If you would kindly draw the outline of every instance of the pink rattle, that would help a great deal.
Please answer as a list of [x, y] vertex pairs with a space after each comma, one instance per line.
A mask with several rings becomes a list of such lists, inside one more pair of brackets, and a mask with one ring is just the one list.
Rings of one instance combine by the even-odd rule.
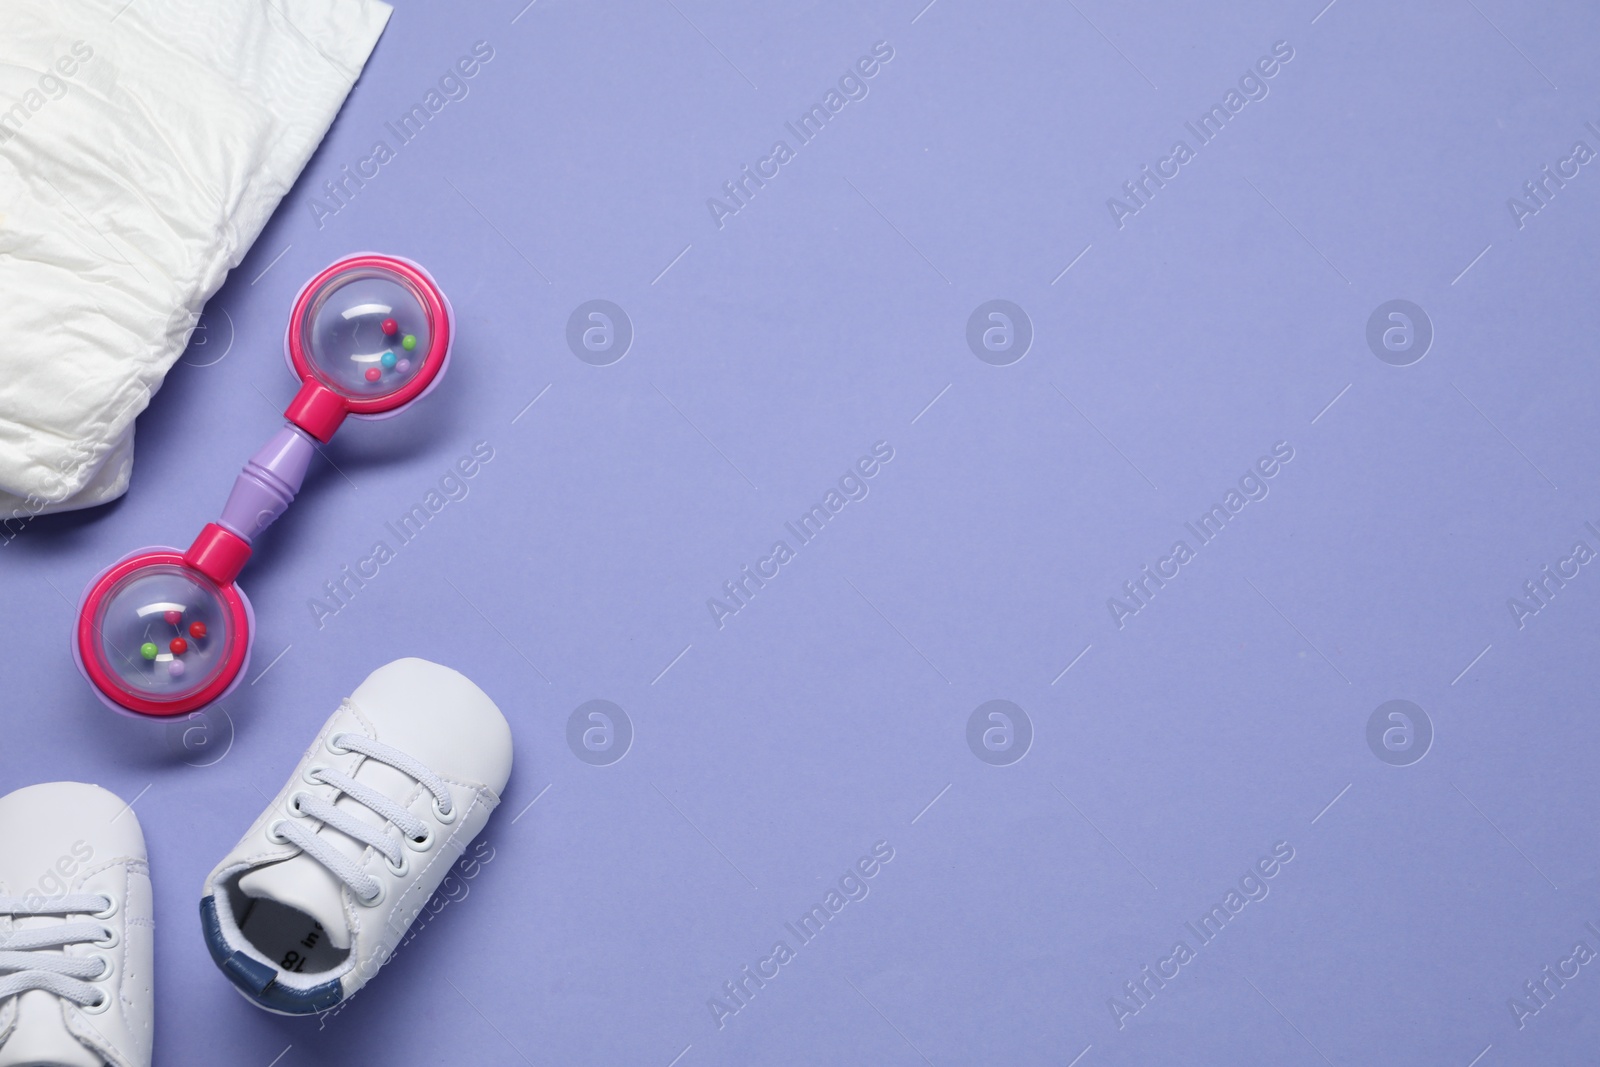
[[208, 523], [186, 551], [165, 547], [146, 548], [123, 558], [91, 580], [81, 599], [72, 645], [75, 662], [106, 705], [134, 717], [165, 717], [193, 712], [230, 693], [248, 666], [254, 627], [252, 606], [234, 581], [252, 553], [251, 541], [284, 512], [302, 485], [316, 442], [327, 443], [347, 416], [372, 420], [392, 416], [436, 387], [448, 363], [454, 330], [452, 306], [425, 270], [407, 259], [363, 253], [336, 262], [311, 280], [297, 295], [285, 335], [285, 358], [303, 385], [285, 412], [286, 425], [250, 459], [237, 479], [218, 522]]

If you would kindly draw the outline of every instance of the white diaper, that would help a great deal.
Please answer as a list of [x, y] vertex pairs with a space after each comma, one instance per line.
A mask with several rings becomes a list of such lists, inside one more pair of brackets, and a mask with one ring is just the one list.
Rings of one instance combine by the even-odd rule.
[[5, 0], [0, 5], [0, 507], [0, 523], [105, 502], [125, 492], [131, 467], [133, 423], [182, 351], [202, 306], [247, 251], [327, 130], [386, 24], [391, 8], [375, 0]]

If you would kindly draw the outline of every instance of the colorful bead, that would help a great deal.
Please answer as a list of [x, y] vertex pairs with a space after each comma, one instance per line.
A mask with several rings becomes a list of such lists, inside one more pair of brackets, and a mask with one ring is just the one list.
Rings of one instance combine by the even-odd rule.
[[164, 613], [164, 620], [170, 625], [176, 626], [181, 622], [182, 616], [181, 611], [169, 610]]
[[186, 666], [181, 660], [171, 660], [167, 665], [168, 675], [175, 678], [183, 676], [186, 671]]
[[411, 361], [407, 359], [399, 359], [396, 365], [396, 369], [401, 373], [407, 373], [411, 368]]
[[169, 644], [169, 648], [172, 654], [177, 655], [181, 655], [187, 651], [188, 645], [185, 639], [179, 637], [173, 639]]
[[415, 335], [408, 334], [403, 337], [401, 343], [403, 348], [407, 351], [411, 351], [415, 349], [417, 342]]
[[191, 623], [188, 629], [191, 636], [196, 639], [204, 639], [207, 635], [207, 627], [205, 623], [196, 621], [198, 622]]
[[154, 660], [158, 654], [159, 650], [157, 645], [152, 642], [146, 642], [141, 645], [141, 654], [145, 660]]
[[397, 362], [397, 356], [391, 351], [387, 351], [380, 357], [380, 363], [384, 369], [391, 369], [395, 367]]
[[365, 377], [368, 382], [377, 382], [381, 376], [381, 372], [377, 367], [369, 368], [365, 371]]
[[381, 326], [382, 330], [385, 335], [392, 336], [396, 334], [399, 328], [397, 321], [393, 318], [387, 318], [382, 321]]

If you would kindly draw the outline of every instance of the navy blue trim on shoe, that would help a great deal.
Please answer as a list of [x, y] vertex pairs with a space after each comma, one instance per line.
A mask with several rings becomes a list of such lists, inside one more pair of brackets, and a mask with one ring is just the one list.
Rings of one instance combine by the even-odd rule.
[[270, 1010], [298, 1015], [317, 1014], [341, 1003], [344, 993], [337, 979], [303, 990], [286, 988], [277, 983], [278, 971], [229, 946], [221, 930], [214, 897], [208, 896], [202, 899], [200, 906], [203, 934], [213, 960], [228, 978], [254, 1002]]

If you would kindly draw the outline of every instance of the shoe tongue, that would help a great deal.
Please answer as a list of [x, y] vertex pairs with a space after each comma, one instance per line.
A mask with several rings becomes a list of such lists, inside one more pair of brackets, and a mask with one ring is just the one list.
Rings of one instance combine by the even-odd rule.
[[[300, 911], [321, 924], [332, 946], [341, 950], [350, 949], [351, 939], [343, 904], [344, 885], [312, 856], [301, 853], [288, 859], [261, 867], [241, 877], [239, 887], [246, 897], [274, 901]], [[403, 773], [369, 759], [362, 762], [354, 777], [357, 781], [393, 798], [402, 799], [415, 788], [415, 783]], [[366, 849], [366, 845], [324, 824], [317, 829], [318, 837], [336, 850], [358, 861]], [[394, 833], [375, 812], [348, 796], [342, 796], [334, 803], [337, 809], [359, 820]], [[0, 1067], [8, 1067], [1, 1059]]]
[[239, 886], [245, 896], [255, 899], [271, 900], [300, 911], [319, 923], [333, 946], [342, 950], [350, 948], [350, 937], [344, 914], [341, 891], [343, 887], [326, 869], [309, 856], [303, 854], [253, 871], [240, 878]]
[[33, 990], [18, 997], [16, 1026], [10, 1037], [0, 1047], [0, 1067], [104, 1067], [104, 1059], [79, 1042], [66, 1028], [61, 1000], [52, 994], [41, 990]]

